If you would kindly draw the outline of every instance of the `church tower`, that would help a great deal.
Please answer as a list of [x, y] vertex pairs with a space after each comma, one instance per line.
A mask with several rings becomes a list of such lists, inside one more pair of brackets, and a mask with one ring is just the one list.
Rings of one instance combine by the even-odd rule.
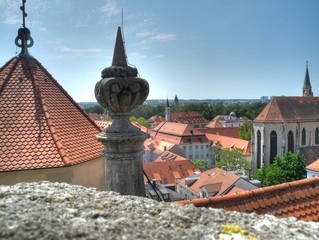
[[179, 101], [177, 95], [175, 95], [174, 102], [174, 106], [179, 106]]
[[306, 65], [306, 70], [303, 86], [303, 96], [306, 97], [313, 96], [312, 88], [311, 86], [309, 74], [308, 69], [308, 61]]
[[170, 108], [168, 98], [167, 99], [165, 110], [165, 120], [166, 122], [170, 122], [171, 121]]

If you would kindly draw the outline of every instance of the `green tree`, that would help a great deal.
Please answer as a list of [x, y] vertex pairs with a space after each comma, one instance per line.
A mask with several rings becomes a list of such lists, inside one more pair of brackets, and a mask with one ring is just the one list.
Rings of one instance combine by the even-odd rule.
[[138, 117], [138, 118], [134, 116], [131, 116], [130, 119], [131, 122], [137, 122], [141, 125], [146, 127], [148, 126], [148, 122], [145, 118], [141, 117]]
[[249, 141], [250, 139], [251, 141], [251, 131], [250, 126], [248, 122], [244, 122], [241, 126], [238, 127], [239, 134], [241, 139]]
[[244, 155], [243, 150], [239, 148], [225, 148], [219, 151], [219, 161], [216, 163], [216, 167], [222, 168], [228, 171], [234, 171], [240, 174], [247, 174], [250, 169], [250, 163], [246, 158]]
[[99, 104], [95, 104], [95, 105], [88, 107], [84, 108], [84, 111], [87, 113], [95, 113], [102, 114], [106, 113], [106, 110]]
[[206, 160], [197, 159], [196, 161], [195, 159], [193, 163], [197, 166], [205, 169], [208, 169], [208, 165], [207, 160]]
[[301, 155], [296, 153], [287, 152], [281, 157], [276, 156], [273, 163], [261, 169], [257, 170], [256, 174], [255, 174], [254, 178], [260, 180], [263, 186], [268, 186], [297, 180], [302, 179], [306, 177], [306, 162], [305, 158]]

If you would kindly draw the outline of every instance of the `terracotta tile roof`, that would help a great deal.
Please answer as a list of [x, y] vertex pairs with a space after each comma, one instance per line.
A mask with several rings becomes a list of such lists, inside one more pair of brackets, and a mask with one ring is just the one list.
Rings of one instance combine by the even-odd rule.
[[219, 196], [185, 201], [180, 201], [181, 204], [193, 204], [198, 207], [203, 207], [222, 208], [228, 211], [236, 211], [241, 212], [273, 215], [281, 218], [290, 217], [294, 217], [304, 221], [319, 221], [319, 177], [312, 177], [314, 178], [300, 180], [252, 190], [223, 196]]
[[[202, 172], [203, 170], [192, 163], [191, 161], [187, 160], [184, 160], [180, 161], [165, 161], [146, 163], [143, 164], [144, 171], [150, 180], [154, 179], [158, 180], [162, 184], [172, 184], [176, 185], [175, 181], [176, 177], [186, 177], [195, 175], [195, 172]], [[146, 178], [144, 176], [144, 181], [147, 182]], [[166, 179], [166, 182], [164, 182], [164, 179]]]
[[111, 125], [113, 123], [110, 121], [100, 121], [96, 120], [94, 121], [96, 125], [100, 127], [101, 131]]
[[210, 122], [199, 113], [197, 112], [171, 112], [170, 117], [171, 117], [170, 121], [172, 122], [189, 124], [200, 123], [206, 123]]
[[[198, 174], [199, 178], [191, 185], [187, 185], [187, 179], [184, 178], [179, 180], [178, 181], [180, 185], [192, 192], [197, 196], [199, 197], [200, 193], [200, 188], [204, 187], [205, 185], [206, 189], [211, 189], [213, 188], [218, 191], [214, 191], [215, 196], [216, 195], [221, 195], [228, 194], [229, 191], [234, 187], [235, 187], [235, 183], [241, 178], [237, 175], [219, 168], [215, 168], [208, 170]], [[248, 187], [252, 187], [255, 188], [252, 184], [248, 183]], [[240, 191], [240, 188], [237, 189]], [[250, 189], [252, 188], [247, 188]], [[244, 190], [245, 191], [248, 189]]]
[[319, 172], [319, 158], [311, 164], [306, 167], [306, 169], [307, 169]]
[[243, 140], [238, 138], [234, 138], [223, 136], [212, 134], [208, 134], [207, 132], [206, 136], [211, 142], [212, 140], [212, 146], [217, 146], [215, 145], [219, 142], [221, 144], [222, 148], [238, 148], [243, 150], [245, 156], [250, 156], [251, 154], [251, 142], [246, 140]]
[[[180, 123], [189, 124], [203, 123], [204, 124], [210, 122], [199, 113], [197, 112], [171, 112], [170, 117], [170, 122]], [[154, 126], [166, 121], [165, 117], [157, 116], [152, 116], [152, 117], [148, 119], [148, 122], [153, 124]]]
[[255, 119], [254, 121], [259, 122], [268, 122], [266, 121], [275, 122], [289, 121], [294, 122], [302, 120], [304, 121], [309, 120], [307, 121], [319, 120], [319, 113], [318, 109], [319, 105], [319, 97], [272, 97], [272, 99]]
[[97, 121], [105, 121], [109, 119], [109, 116], [106, 114], [90, 113], [88, 113], [88, 115], [92, 120]]
[[312, 147], [301, 147], [299, 148], [300, 154], [304, 156], [306, 159], [306, 165], [309, 165], [316, 161], [318, 158], [319, 160], [319, 148], [318, 146], [314, 146]]
[[217, 115], [204, 127], [209, 128], [223, 128], [223, 126], [219, 120], [222, 116], [223, 117], [227, 118], [229, 116], [227, 115]]
[[160, 141], [164, 141], [169, 142], [175, 144], [187, 144], [204, 142], [208, 142], [208, 140], [205, 135], [205, 134], [199, 131], [188, 124], [177, 123], [169, 122], [165, 122], [161, 123], [153, 129], [151, 131], [151, 135], [153, 136]]
[[178, 161], [182, 161], [189, 160], [184, 156], [182, 156], [174, 153], [169, 150], [163, 152], [153, 161], [156, 162], [165, 162]]
[[100, 156], [104, 146], [95, 140], [95, 135], [100, 132], [99, 127], [89, 118], [66, 92], [35, 58], [14, 57], [0, 69], [0, 171], [6, 171], [43, 168], [60, 167], [84, 162]]
[[202, 131], [200, 132], [214, 134], [224, 136], [235, 138], [240, 138], [239, 134], [238, 127], [229, 127], [227, 128], [222, 127], [218, 128], [197, 128], [197, 130]]

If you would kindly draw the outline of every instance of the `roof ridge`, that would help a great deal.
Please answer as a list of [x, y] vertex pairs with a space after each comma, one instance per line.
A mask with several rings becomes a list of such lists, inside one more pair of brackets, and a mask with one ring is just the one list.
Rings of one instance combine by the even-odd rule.
[[0, 67], [0, 72], [8, 66], [11, 62], [15, 60], [14, 65], [10, 70], [8, 74], [6, 74], [6, 78], [4, 79], [3, 83], [0, 87], [0, 96], [3, 90], [4, 90], [4, 86], [6, 85], [10, 78], [10, 77], [14, 71], [14, 70], [16, 67], [19, 61], [18, 62], [18, 57], [15, 57], [13, 58], [6, 63], [1, 69]]
[[55, 145], [65, 165], [69, 165], [71, 161], [70, 160], [65, 151], [63, 145], [60, 140], [56, 132], [56, 130], [50, 116], [49, 111], [46, 105], [45, 100], [42, 95], [42, 94], [38, 81], [34, 76], [34, 73], [28, 69], [32, 69], [32, 67], [29, 61], [26, 61], [28, 68], [27, 68], [30, 73], [30, 74], [34, 88], [38, 96], [37, 96], [39, 100], [40, 105], [49, 128], [49, 132], [50, 132]]
[[179, 201], [179, 203], [184, 204], [192, 204], [197, 207], [214, 205], [214, 204], [231, 201], [235, 199], [245, 199], [251, 197], [257, 197], [261, 195], [268, 194], [273, 192], [282, 191], [290, 189], [295, 189], [300, 188], [304, 186], [309, 185], [319, 184], [319, 177], [312, 177], [312, 178], [293, 181], [266, 187], [260, 188], [232, 194], [215, 196], [206, 198], [201, 198], [190, 200]]
[[50, 78], [52, 81], [63, 93], [70, 101], [80, 112], [83, 116], [84, 116], [95, 126], [97, 130], [102, 131], [102, 130], [95, 122], [95, 121], [90, 118], [84, 111], [75, 101], [68, 93], [59, 83], [47, 70], [36, 58], [32, 58], [44, 72], [50, 76]]

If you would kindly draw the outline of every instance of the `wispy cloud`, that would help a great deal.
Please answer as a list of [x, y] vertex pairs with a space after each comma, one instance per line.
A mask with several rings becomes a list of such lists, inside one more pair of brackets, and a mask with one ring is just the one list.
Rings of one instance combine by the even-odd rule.
[[102, 14], [102, 19], [104, 22], [104, 24], [108, 24], [113, 18], [115, 16], [120, 14], [121, 12], [121, 8], [118, 6], [116, 1], [112, 0], [107, 0], [105, 4], [102, 6], [100, 10]]
[[163, 58], [165, 56], [162, 54], [158, 55], [153, 56], [154, 59]]
[[63, 47], [59, 47], [59, 51], [62, 53], [67, 53], [76, 54], [80, 55], [90, 53], [97, 53], [102, 52], [102, 50], [98, 48], [75, 48]]
[[175, 34], [167, 33], [160, 33], [158, 34], [157, 34], [151, 37], [152, 40], [159, 41], [163, 41], [161, 42], [174, 40], [176, 39], [176, 35]]
[[21, 23], [21, 15], [19, 15], [20, 11], [17, 7], [17, 3], [16, 1], [8, 0], [0, 0], [1, 21], [2, 23], [11, 25]]
[[142, 54], [144, 53], [138, 52], [132, 52], [134, 53], [130, 53], [130, 58], [139, 59], [147, 58], [146, 57], [146, 55]]
[[146, 43], [155, 41], [160, 42], [165, 42], [172, 41], [176, 39], [176, 34], [170, 33], [160, 33], [155, 30], [153, 31], [148, 31], [144, 30], [136, 33], [136, 37], [140, 38], [141, 40], [140, 44], [144, 44]]

